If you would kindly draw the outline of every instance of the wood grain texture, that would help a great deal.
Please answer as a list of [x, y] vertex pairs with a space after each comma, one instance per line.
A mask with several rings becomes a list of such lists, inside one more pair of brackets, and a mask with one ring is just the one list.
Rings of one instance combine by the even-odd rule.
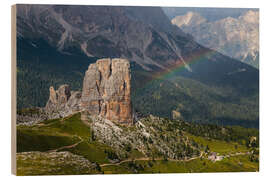
[[17, 105], [16, 100], [16, 5], [12, 5], [11, 10], [11, 55], [11, 77], [12, 81], [11, 94], [11, 133], [11, 158], [11, 170], [12, 174], [16, 175], [16, 103]]

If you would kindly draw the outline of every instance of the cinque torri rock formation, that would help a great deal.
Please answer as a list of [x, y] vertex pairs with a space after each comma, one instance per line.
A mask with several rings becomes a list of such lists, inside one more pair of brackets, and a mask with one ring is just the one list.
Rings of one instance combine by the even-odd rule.
[[45, 111], [47, 112], [48, 116], [48, 118], [57, 118], [64, 117], [69, 115], [80, 111], [81, 109], [81, 92], [79, 91], [71, 91], [69, 85], [64, 84], [59, 87], [57, 91], [51, 86], [49, 90], [50, 94], [49, 99], [45, 107]]
[[130, 64], [128, 60], [122, 59], [99, 59], [95, 64], [91, 64], [85, 74], [83, 85], [82, 96], [81, 102], [82, 110], [87, 112], [91, 115], [98, 115], [102, 117], [118, 123], [125, 124], [133, 124], [133, 117], [131, 101], [130, 93], [131, 91], [131, 85]]
[[131, 85], [130, 64], [128, 60], [124, 59], [99, 59], [96, 63], [90, 64], [84, 78], [82, 92], [78, 91], [70, 91], [70, 87], [67, 85], [61, 85], [57, 91], [51, 86], [49, 90], [50, 92], [50, 96], [45, 108], [49, 118], [55, 118], [64, 117], [77, 112], [83, 112], [89, 114], [91, 117], [98, 116], [117, 123], [124, 124], [133, 124], [133, 114], [130, 94], [131, 92]]
[[21, 112], [17, 114], [17, 124], [32, 125], [48, 119], [53, 119], [65, 117], [70, 115], [81, 111], [81, 92], [79, 91], [71, 91], [69, 85], [65, 84], [60, 86], [59, 87], [56, 91], [52, 85], [49, 89], [50, 94], [49, 95], [49, 99], [47, 102], [45, 107], [41, 108], [40, 107], [30, 108], [28, 112], [27, 110]]

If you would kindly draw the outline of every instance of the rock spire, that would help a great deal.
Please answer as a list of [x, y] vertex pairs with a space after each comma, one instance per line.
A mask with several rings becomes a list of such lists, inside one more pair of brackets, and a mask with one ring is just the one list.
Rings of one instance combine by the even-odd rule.
[[128, 60], [124, 59], [100, 59], [94, 64], [90, 64], [84, 78], [81, 102], [82, 111], [85, 111], [92, 115], [97, 115], [112, 121], [122, 124], [133, 124], [133, 117], [131, 101], [131, 85], [130, 64]]

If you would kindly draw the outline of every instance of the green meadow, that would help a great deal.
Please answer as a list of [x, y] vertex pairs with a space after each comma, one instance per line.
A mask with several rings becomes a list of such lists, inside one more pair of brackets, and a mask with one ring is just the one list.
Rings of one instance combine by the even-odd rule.
[[[202, 146], [208, 146], [210, 151], [225, 155], [232, 155], [238, 152], [243, 153], [240, 155], [227, 157], [220, 161], [213, 162], [207, 159], [207, 154], [201, 157], [197, 157], [192, 160], [180, 160], [164, 159], [161, 157], [155, 159], [147, 157], [136, 149], [129, 149], [125, 157], [118, 157], [116, 150], [92, 137], [91, 129], [80, 120], [80, 113], [64, 118], [49, 120], [43, 122], [32, 126], [17, 126], [17, 175], [60, 174], [90, 174], [103, 173], [107, 174], [130, 173], [179, 173], [202, 172], [247, 172], [259, 170], [259, 162], [251, 161], [249, 154], [242, 154], [251, 150], [245, 146], [233, 141], [228, 142], [220, 140], [197, 136], [185, 132], [182, 134]], [[113, 159], [119, 159], [119, 162], [112, 162]]]

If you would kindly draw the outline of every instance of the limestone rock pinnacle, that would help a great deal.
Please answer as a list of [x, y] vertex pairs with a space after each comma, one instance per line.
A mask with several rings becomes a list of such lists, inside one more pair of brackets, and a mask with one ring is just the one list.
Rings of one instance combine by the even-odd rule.
[[70, 91], [70, 89], [69, 85], [64, 84], [59, 87], [58, 90], [55, 90], [54, 87], [51, 86], [49, 90], [50, 93], [48, 102], [47, 103], [45, 107], [45, 111], [48, 113], [50, 119], [51, 118], [56, 118], [63, 117], [67, 116], [76, 112], [79, 112], [81, 108], [80, 106], [81, 102], [81, 92], [79, 91]]
[[131, 101], [130, 92], [131, 94], [131, 85], [130, 64], [128, 60], [122, 59], [99, 59], [95, 64], [91, 64], [85, 74], [83, 85], [82, 95], [81, 102], [81, 106], [82, 110], [87, 112], [92, 115], [98, 115], [109, 120], [119, 123], [124, 124], [133, 124], [133, 117]]

